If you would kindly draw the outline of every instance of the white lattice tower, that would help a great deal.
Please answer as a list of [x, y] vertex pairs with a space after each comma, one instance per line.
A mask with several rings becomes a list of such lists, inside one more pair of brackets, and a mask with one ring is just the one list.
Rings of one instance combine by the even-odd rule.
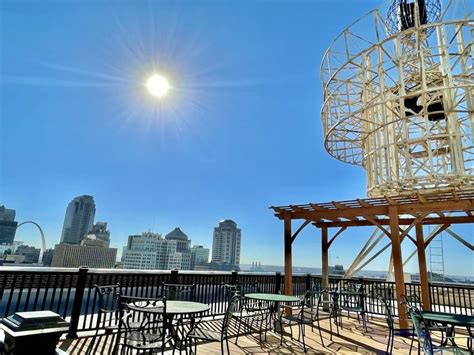
[[367, 194], [372, 197], [420, 193], [434, 193], [446, 190], [466, 190], [474, 188], [474, 25], [473, 14], [474, 0], [460, 0], [448, 3], [443, 11], [439, 0], [394, 0], [385, 19], [381, 16], [379, 10], [375, 10], [355, 22], [341, 33], [327, 51], [321, 66], [321, 74], [324, 90], [324, 104], [322, 110], [322, 119], [325, 136], [325, 146], [328, 152], [337, 159], [364, 167], [367, 175]]

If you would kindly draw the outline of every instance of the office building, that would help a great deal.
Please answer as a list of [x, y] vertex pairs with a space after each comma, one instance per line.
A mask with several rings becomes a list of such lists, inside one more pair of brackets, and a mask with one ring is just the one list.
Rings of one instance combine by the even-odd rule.
[[48, 249], [43, 253], [42, 259], [42, 262], [43, 266], [51, 266], [54, 249], [52, 248]]
[[218, 227], [214, 228], [212, 254], [212, 263], [219, 265], [237, 266], [240, 262], [241, 238], [241, 231], [233, 220], [224, 220], [219, 222]]
[[105, 222], [96, 222], [92, 227], [88, 233], [86, 234], [86, 238], [101, 241], [104, 247], [109, 247], [110, 245], [110, 232], [107, 228], [107, 223]]
[[91, 268], [114, 268], [116, 260], [117, 250], [116, 248], [108, 248], [95, 244], [95, 240], [89, 242], [86, 238], [81, 245], [61, 244], [57, 244], [54, 249], [51, 264], [52, 267], [71, 267], [76, 268], [82, 266], [87, 266]]
[[191, 269], [194, 270], [196, 266], [202, 265], [206, 265], [209, 263], [209, 259], [210, 251], [208, 248], [205, 248], [201, 245], [194, 245], [191, 249]]
[[22, 241], [14, 241], [10, 244], [0, 244], [0, 255], [7, 254], [15, 254], [15, 252], [20, 245], [24, 245]]
[[191, 254], [189, 246], [191, 242], [186, 235], [178, 227], [163, 238], [161, 234], [157, 233], [146, 232], [139, 235], [133, 235], [129, 236], [128, 242], [122, 253], [122, 261], [124, 269], [148, 269], [167, 270], [174, 269], [187, 270], [191, 269]]
[[11, 244], [13, 243], [18, 223], [15, 220], [16, 211], [12, 209], [8, 209], [4, 206], [0, 206], [0, 244]]
[[22, 263], [30, 264], [34, 264], [38, 263], [39, 258], [41, 249], [26, 245], [21, 245], [16, 248], [15, 255], [25, 256], [24, 257], [24, 261], [23, 259]]
[[81, 241], [92, 228], [94, 220], [96, 209], [93, 196], [88, 195], [85, 195], [74, 198], [68, 205], [65, 216], [61, 238], [61, 244], [80, 244]]

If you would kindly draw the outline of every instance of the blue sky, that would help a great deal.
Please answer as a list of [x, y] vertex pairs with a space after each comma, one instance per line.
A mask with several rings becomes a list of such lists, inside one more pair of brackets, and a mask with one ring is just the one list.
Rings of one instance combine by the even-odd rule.
[[[331, 40], [356, 17], [377, 6], [377, 1], [92, 1], [5, 1], [1, 2], [0, 180], [0, 203], [17, 210], [18, 221], [33, 220], [43, 225], [49, 247], [59, 241], [66, 206], [75, 195], [93, 194], [97, 207], [96, 220], [108, 222], [112, 235], [112, 246], [123, 247], [128, 235], [148, 230], [166, 233], [179, 225], [196, 244], [212, 245], [212, 231], [220, 219], [231, 218], [242, 228], [243, 248], [242, 263], [283, 264], [283, 227], [268, 208], [272, 205], [352, 199], [365, 196], [365, 170], [334, 160], [324, 151], [320, 117], [322, 94], [319, 77], [319, 63]], [[320, 239], [318, 230], [309, 226], [294, 244], [294, 265], [320, 267]], [[344, 234], [332, 247], [329, 261], [348, 265], [370, 234], [367, 228]], [[457, 242], [445, 237], [447, 273], [473, 276], [474, 263], [471, 252]], [[167, 75], [173, 87], [167, 99], [158, 102], [146, 93], [143, 84], [153, 71]], [[25, 226], [17, 232], [17, 239], [39, 246], [35, 230]], [[388, 258], [386, 254], [368, 269], [386, 270]], [[474, 226], [456, 229], [473, 243]], [[416, 271], [416, 263], [409, 263], [408, 271]]]

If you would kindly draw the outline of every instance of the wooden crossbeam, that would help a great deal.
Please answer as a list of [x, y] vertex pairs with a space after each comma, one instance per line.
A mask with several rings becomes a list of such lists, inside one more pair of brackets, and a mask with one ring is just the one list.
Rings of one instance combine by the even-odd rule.
[[334, 240], [343, 232], [347, 229], [347, 227], [343, 227], [339, 229], [334, 236], [330, 239], [328, 243], [328, 247], [330, 247]]
[[[474, 223], [474, 215], [470, 216], [466, 215], [464, 216], [457, 216], [449, 217], [447, 216], [443, 218], [439, 217], [428, 217], [422, 220], [423, 225], [429, 225], [452, 224], [467, 224]], [[319, 221], [313, 223], [319, 228], [323, 226], [330, 228], [353, 227], [371, 226], [374, 224], [364, 219], [362, 220], [352, 220], [335, 222], [331, 222]], [[411, 225], [416, 218], [399, 218], [399, 225]], [[389, 225], [390, 221], [388, 218], [376, 218], [375, 220], [381, 225]]]
[[427, 239], [424, 244], [425, 244], [425, 250], [428, 245], [435, 237], [448, 228], [449, 228], [450, 225], [449, 224], [445, 224], [441, 226], [440, 227], [440, 228]]
[[365, 216], [365, 219], [370, 222], [374, 225], [376, 226], [390, 238], [391, 237], [391, 233], [385, 228], [380, 224], [379, 224], [377, 220], [371, 216]]
[[310, 223], [311, 223], [311, 220], [306, 220], [306, 221], [302, 223], [302, 224], [295, 232], [292, 236], [291, 239], [291, 243], [293, 243], [296, 238], [301, 231]]

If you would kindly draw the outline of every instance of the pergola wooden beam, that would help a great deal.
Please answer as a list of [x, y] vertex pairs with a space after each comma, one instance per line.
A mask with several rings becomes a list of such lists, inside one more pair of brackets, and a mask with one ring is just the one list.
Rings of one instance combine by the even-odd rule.
[[[367, 208], [363, 207], [355, 207], [344, 209], [309, 210], [300, 211], [302, 210], [292, 212], [293, 219], [308, 219], [316, 221], [325, 219], [330, 220], [341, 218], [351, 219], [355, 217], [362, 217], [365, 215], [388, 215], [388, 205], [380, 205]], [[474, 210], [474, 200], [455, 200], [447, 202], [448, 201], [433, 202], [424, 204], [418, 203], [411, 204], [397, 205], [398, 210], [400, 215], [407, 214], [411, 214], [415, 212], [431, 212], [434, 210], [463, 211], [468, 210]], [[276, 216], [282, 220], [282, 215], [290, 211], [279, 211], [277, 206], [276, 208]]]
[[[422, 223], [424, 225], [456, 224], [467, 224], [474, 223], [474, 215], [469, 216], [460, 216], [444, 217], [445, 218], [438, 217], [429, 217], [424, 219]], [[332, 228], [336, 227], [340, 228], [345, 227], [355, 227], [372, 226], [373, 224], [372, 222], [365, 220], [350, 220], [346, 221], [329, 221], [331, 222], [321, 221], [313, 222], [314, 225], [318, 227], [326, 226], [328, 228]], [[406, 225], [411, 225], [415, 220], [415, 218], [399, 218], [399, 226]], [[377, 223], [381, 225], [390, 225], [390, 221], [389, 218], [373, 218]]]

